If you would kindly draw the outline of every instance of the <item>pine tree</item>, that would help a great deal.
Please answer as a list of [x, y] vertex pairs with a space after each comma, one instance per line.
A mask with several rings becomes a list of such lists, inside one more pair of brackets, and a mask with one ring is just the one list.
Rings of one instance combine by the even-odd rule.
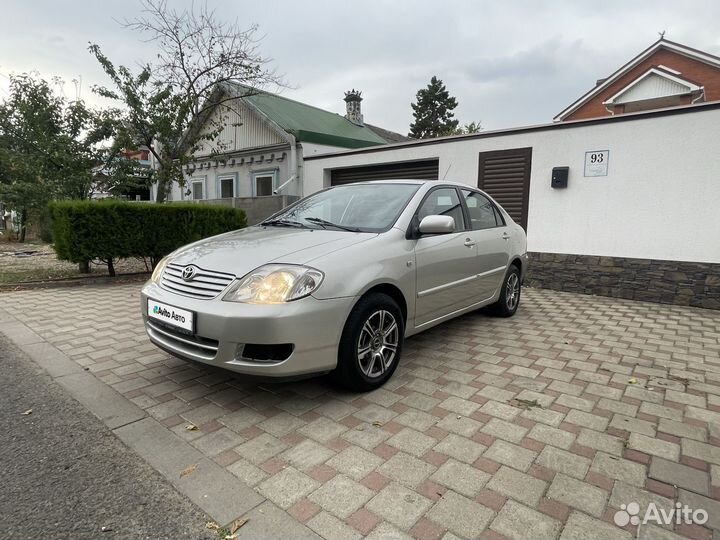
[[443, 82], [434, 75], [426, 88], [419, 90], [416, 95], [416, 103], [411, 104], [413, 111], [414, 121], [410, 126], [409, 136], [418, 139], [433, 138], [453, 133], [457, 130], [459, 122], [454, 117], [453, 111], [457, 106], [457, 100], [450, 95]]

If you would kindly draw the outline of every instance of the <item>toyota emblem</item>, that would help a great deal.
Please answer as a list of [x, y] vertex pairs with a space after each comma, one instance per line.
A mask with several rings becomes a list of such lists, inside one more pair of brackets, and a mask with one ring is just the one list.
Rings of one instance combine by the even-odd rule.
[[182, 275], [182, 279], [185, 281], [192, 281], [194, 278], [197, 272], [197, 267], [190, 265], [191, 266], [186, 266], [183, 270]]

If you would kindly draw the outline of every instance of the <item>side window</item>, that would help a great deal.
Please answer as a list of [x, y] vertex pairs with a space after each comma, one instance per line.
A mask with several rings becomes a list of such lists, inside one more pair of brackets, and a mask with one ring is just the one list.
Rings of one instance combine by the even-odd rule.
[[498, 226], [505, 226], [506, 224], [505, 220], [497, 206], [493, 206], [493, 209], [495, 213], [496, 221]]
[[479, 230], [491, 228], [503, 225], [502, 220], [498, 214], [491, 201], [479, 193], [467, 190], [462, 190], [462, 194], [466, 204], [470, 220], [471, 230]]
[[234, 185], [235, 181], [234, 177], [224, 177], [219, 179], [220, 187], [220, 198], [234, 198]]
[[193, 200], [200, 200], [204, 199], [204, 195], [203, 191], [204, 183], [203, 181], [192, 181], [192, 190], [191, 194]]
[[440, 188], [432, 191], [423, 202], [418, 210], [418, 222], [428, 215], [444, 215], [453, 217], [455, 221], [455, 230], [460, 231], [465, 229], [462, 208], [458, 197], [457, 192], [454, 188]]
[[276, 171], [270, 171], [268, 172], [259, 172], [253, 173], [254, 197], [269, 196], [273, 195], [273, 191], [277, 186], [277, 178]]

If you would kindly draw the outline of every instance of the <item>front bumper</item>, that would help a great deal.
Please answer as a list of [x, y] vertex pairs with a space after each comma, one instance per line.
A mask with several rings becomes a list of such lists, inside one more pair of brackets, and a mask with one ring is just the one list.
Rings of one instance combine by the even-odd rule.
[[[170, 292], [149, 281], [141, 291], [141, 310], [147, 335], [154, 344], [176, 356], [196, 361], [248, 375], [274, 377], [288, 377], [330, 371], [336, 367], [338, 345], [346, 319], [355, 301], [353, 297], [319, 300], [311, 296], [283, 304], [265, 305], [223, 302], [220, 296], [211, 300], [199, 300]], [[147, 316], [147, 298], [195, 312], [195, 336], [186, 336], [159, 324]], [[256, 361], [243, 358], [242, 353], [244, 344], [278, 345], [293, 344], [292, 354], [280, 361]]]

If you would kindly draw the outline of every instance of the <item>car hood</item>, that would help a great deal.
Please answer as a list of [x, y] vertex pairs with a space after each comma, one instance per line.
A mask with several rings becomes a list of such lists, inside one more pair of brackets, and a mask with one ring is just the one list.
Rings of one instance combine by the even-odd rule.
[[301, 264], [344, 248], [377, 237], [376, 233], [357, 233], [333, 230], [254, 226], [208, 238], [183, 247], [173, 253], [170, 257], [171, 262], [183, 265], [193, 264], [203, 269], [229, 273], [240, 277], [262, 265], [275, 262], [284, 263]]

